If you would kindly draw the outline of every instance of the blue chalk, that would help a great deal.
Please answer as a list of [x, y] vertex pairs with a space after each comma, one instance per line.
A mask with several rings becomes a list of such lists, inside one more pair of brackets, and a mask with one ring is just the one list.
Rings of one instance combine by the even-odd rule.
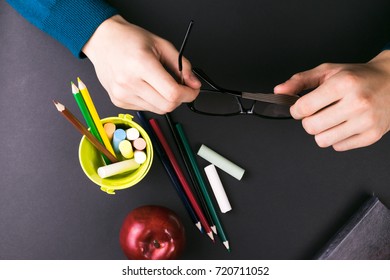
[[113, 135], [112, 142], [115, 153], [119, 153], [119, 143], [125, 139], [126, 139], [126, 134], [125, 130], [121, 129], [116, 129]]

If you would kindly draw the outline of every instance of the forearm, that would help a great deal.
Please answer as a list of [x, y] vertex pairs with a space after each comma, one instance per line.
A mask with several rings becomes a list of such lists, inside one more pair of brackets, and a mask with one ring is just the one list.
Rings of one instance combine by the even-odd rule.
[[83, 57], [82, 49], [83, 47], [101, 23], [117, 13], [115, 9], [102, 0], [12, 0], [6, 0], [9, 4], [31, 23], [43, 31], [47, 33], [56, 39], [64, 45], [77, 57]]

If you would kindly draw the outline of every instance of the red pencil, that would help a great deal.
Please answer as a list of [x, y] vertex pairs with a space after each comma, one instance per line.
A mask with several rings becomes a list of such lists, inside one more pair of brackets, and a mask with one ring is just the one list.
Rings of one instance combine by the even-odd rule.
[[149, 122], [162, 145], [165, 152], [174, 169], [192, 206], [206, 232], [210, 238], [214, 241], [213, 233], [195, 197], [192, 192], [190, 187], [177, 161], [175, 156], [170, 147], [156, 119], [150, 119]]

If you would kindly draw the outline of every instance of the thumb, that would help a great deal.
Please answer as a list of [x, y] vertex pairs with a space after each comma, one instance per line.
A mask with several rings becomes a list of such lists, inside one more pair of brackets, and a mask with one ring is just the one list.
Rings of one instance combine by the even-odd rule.
[[293, 75], [290, 79], [285, 82], [278, 85], [274, 88], [274, 93], [279, 94], [283, 94], [296, 95], [304, 90], [311, 89], [315, 88], [322, 84], [326, 77], [328, 72], [322, 65], [318, 66], [318, 67], [302, 72], [297, 73]]
[[[201, 87], [201, 83], [197, 77], [192, 71], [192, 67], [190, 62], [189, 61], [189, 60], [184, 57], [182, 57], [182, 73], [185, 85], [194, 89], [198, 89]], [[180, 72], [179, 75], [180, 77]]]
[[179, 53], [176, 49], [170, 42], [163, 40], [160, 45], [161, 55], [161, 62], [164, 64], [179, 78], [183, 75], [183, 80], [184, 78], [185, 85], [194, 89], [198, 89], [201, 87], [201, 83], [196, 76], [192, 72], [192, 68], [191, 64], [188, 59], [182, 56], [182, 73], [180, 73], [179, 68]]

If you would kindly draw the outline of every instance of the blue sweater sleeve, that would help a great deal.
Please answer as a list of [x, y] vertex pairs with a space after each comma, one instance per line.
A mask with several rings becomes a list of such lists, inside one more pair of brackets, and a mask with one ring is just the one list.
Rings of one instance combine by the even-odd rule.
[[111, 6], [103, 0], [6, 0], [9, 4], [31, 23], [43, 31], [47, 33], [56, 39], [68, 48], [76, 57], [82, 58], [86, 56], [82, 52], [83, 47], [101, 23], [112, 16], [118, 13], [116, 9]]

